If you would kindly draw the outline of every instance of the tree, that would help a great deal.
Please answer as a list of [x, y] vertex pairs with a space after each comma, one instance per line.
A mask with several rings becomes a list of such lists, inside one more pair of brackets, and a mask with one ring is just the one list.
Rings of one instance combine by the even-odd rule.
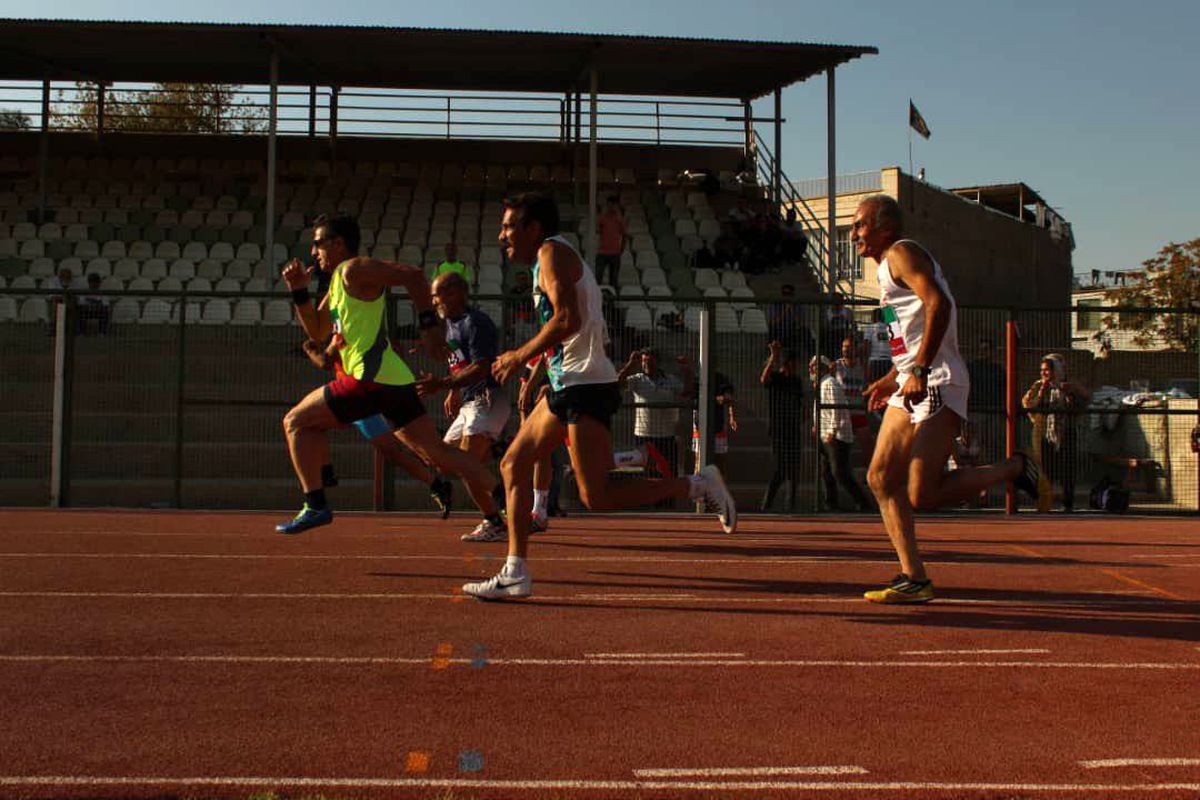
[[[104, 125], [106, 131], [157, 133], [256, 133], [266, 129], [264, 109], [247, 105], [237, 97], [241, 85], [212, 83], [159, 83], [149, 90], [108, 91], [105, 95], [105, 114]], [[60, 92], [59, 104], [68, 106], [71, 110], [58, 112], [64, 126], [81, 130], [96, 130], [98, 123], [98, 90], [94, 84], [76, 83], [75, 98], [69, 99]]]
[[28, 130], [31, 126], [31, 121], [29, 116], [23, 112], [12, 109], [0, 109], [0, 130]]
[[1134, 342], [1143, 347], [1188, 351], [1196, 350], [1200, 315], [1200, 237], [1183, 244], [1169, 243], [1154, 257], [1143, 262], [1144, 270], [1129, 274], [1134, 281], [1131, 285], [1111, 289], [1106, 294], [1107, 299], [1120, 306], [1186, 308], [1195, 309], [1197, 313], [1151, 313], [1121, 312], [1116, 316], [1109, 314], [1103, 319], [1104, 325], [1134, 331]]

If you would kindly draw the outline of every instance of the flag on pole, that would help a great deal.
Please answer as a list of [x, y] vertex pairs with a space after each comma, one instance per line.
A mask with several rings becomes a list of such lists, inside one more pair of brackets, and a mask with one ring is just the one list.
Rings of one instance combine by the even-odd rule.
[[930, 139], [930, 130], [922, 116], [910, 99], [909, 116], [909, 126], [925, 139]]

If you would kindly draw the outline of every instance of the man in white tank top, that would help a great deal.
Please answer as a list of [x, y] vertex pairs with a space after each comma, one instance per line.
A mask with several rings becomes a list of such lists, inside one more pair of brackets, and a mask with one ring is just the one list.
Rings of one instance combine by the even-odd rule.
[[612, 481], [613, 458], [610, 423], [621, 401], [616, 370], [606, 352], [607, 334], [599, 289], [592, 271], [577, 251], [559, 233], [559, 214], [553, 198], [539, 193], [526, 193], [506, 201], [498, 239], [511, 264], [533, 264], [533, 297], [541, 329], [520, 347], [500, 354], [493, 362], [492, 375], [502, 384], [517, 376], [531, 358], [546, 353], [550, 389], [528, 415], [500, 462], [507, 496], [509, 555], [501, 572], [487, 580], [463, 585], [464, 593], [483, 599], [500, 599], [530, 596], [532, 583], [525, 561], [530, 531], [534, 466], [567, 439], [581, 501], [592, 511], [651, 506], [665, 499], [702, 499], [717, 515], [726, 533], [736, 529], [736, 508], [718, 469], [711, 464], [694, 477]]
[[893, 362], [892, 371], [864, 389], [870, 410], [886, 409], [867, 479], [877, 499], [886, 529], [899, 558], [902, 572], [886, 587], [865, 593], [865, 600], [882, 603], [923, 603], [933, 599], [933, 586], [927, 575], [915, 539], [914, 509], [930, 510], [977, 496], [983, 488], [1009, 480], [1036, 500], [1039, 466], [1022, 452], [999, 464], [944, 472], [954, 441], [966, 417], [969, 379], [957, 346], [956, 305], [939, 265], [920, 244], [902, 237], [903, 222], [899, 204], [887, 195], [874, 195], [859, 203], [850, 234], [859, 255], [877, 260], [883, 320], [887, 324]]

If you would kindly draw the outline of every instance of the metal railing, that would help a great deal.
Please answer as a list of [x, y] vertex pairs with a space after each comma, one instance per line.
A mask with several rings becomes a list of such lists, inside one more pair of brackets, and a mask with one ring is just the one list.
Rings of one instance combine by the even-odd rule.
[[[837, 289], [839, 271], [831, 275], [826, 268], [830, 263], [830, 247], [826, 220], [819, 219], [802, 195], [780, 167], [781, 192], [780, 207], [795, 208], [798, 219], [805, 228], [816, 256], [811, 262], [814, 274], [823, 293], [831, 293]], [[775, 157], [760, 133], [754, 130], [755, 162], [761, 184], [767, 187], [774, 187]]]
[[[536, 93], [425, 92], [346, 87], [341, 88], [281, 86], [277, 102], [277, 133], [284, 136], [360, 136], [394, 138], [583, 141], [588, 138], [591, 109], [590, 97]], [[95, 85], [52, 82], [46, 122], [50, 131], [168, 133], [261, 134], [267, 130], [270, 90], [267, 86], [183, 85], [165, 89], [144, 84], [114, 84], [99, 91]], [[652, 98], [600, 95], [597, 101], [597, 137], [600, 142], [743, 147], [745, 139], [742, 104], [718, 99]], [[35, 82], [0, 82], [0, 129], [38, 131], [43, 125], [43, 85]]]

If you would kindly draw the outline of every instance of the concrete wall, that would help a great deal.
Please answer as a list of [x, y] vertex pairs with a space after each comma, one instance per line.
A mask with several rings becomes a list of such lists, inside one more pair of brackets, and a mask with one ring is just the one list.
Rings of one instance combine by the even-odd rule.
[[[906, 235], [928, 247], [945, 272], [956, 300], [961, 304], [1008, 305], [1027, 307], [1065, 307], [1071, 302], [1072, 268], [1070, 242], [1051, 236], [1051, 231], [1023, 222], [923, 182], [916, 181], [894, 166], [881, 170], [881, 192], [897, 198], [906, 212]], [[860, 201], [870, 193], [839, 194], [836, 205], [837, 226], [847, 228]], [[879, 294], [874, 262], [864, 263], [864, 280], [856, 284], [855, 295], [877, 298]], [[806, 200], [819, 219], [825, 219], [827, 202], [823, 197]]]

